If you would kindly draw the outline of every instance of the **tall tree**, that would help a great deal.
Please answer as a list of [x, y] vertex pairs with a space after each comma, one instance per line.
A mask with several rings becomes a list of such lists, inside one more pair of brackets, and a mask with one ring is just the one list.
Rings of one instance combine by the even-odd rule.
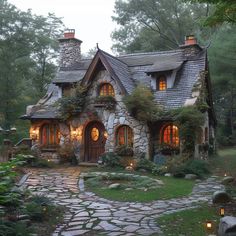
[[235, 77], [236, 73], [236, 27], [234, 26], [224, 25], [215, 35], [212, 41], [212, 44], [209, 50], [210, 66], [211, 70], [211, 74], [213, 85], [214, 99], [218, 122], [218, 139], [221, 144], [235, 144], [236, 140], [236, 81]]
[[112, 18], [120, 27], [112, 33], [112, 38], [115, 42], [112, 48], [120, 52], [124, 51], [128, 52], [132, 52], [137, 50], [142, 51], [148, 51], [160, 49], [170, 49], [177, 48], [184, 40], [184, 36], [193, 33], [199, 34], [205, 31], [199, 24], [200, 16], [207, 15], [209, 10], [206, 4], [194, 4], [186, 3], [181, 0], [130, 0], [126, 1], [122, 0], [117, 0], [115, 3], [115, 14]]
[[214, 10], [212, 14], [207, 18], [205, 22], [206, 24], [211, 26], [224, 23], [231, 23], [235, 24], [236, 22], [236, 1], [234, 0], [190, 0], [188, 1], [195, 2], [210, 4], [213, 4], [214, 6]]
[[62, 26], [60, 19], [50, 14], [46, 17], [33, 15], [30, 11], [24, 12], [19, 10], [13, 5], [8, 3], [7, 0], [0, 0], [0, 85], [0, 114], [1, 126], [8, 128], [15, 123], [19, 116], [25, 112], [25, 106], [30, 100], [34, 100], [41, 96], [44, 91], [43, 87], [53, 76], [55, 72], [55, 58], [58, 49], [57, 42]]

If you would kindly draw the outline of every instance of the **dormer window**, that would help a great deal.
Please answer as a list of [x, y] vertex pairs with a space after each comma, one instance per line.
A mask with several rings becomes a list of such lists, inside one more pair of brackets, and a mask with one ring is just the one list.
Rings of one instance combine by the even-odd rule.
[[162, 91], [166, 90], [167, 88], [167, 84], [166, 77], [164, 75], [160, 76], [157, 80], [157, 90]]
[[99, 95], [102, 96], [113, 96], [114, 98], [115, 94], [114, 89], [112, 85], [108, 83], [103, 83], [105, 84], [102, 84], [99, 91]]

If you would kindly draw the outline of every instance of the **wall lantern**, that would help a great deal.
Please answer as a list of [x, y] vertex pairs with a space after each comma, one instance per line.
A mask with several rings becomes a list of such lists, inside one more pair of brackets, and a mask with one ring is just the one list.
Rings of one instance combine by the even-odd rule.
[[104, 138], [107, 139], [108, 137], [108, 132], [106, 131], [104, 131]]
[[39, 134], [39, 130], [37, 128], [33, 127], [32, 126], [30, 133], [30, 135], [31, 139], [35, 141], [36, 140], [37, 140]]
[[225, 208], [221, 207], [219, 211], [219, 215], [222, 217], [224, 217], [225, 213]]

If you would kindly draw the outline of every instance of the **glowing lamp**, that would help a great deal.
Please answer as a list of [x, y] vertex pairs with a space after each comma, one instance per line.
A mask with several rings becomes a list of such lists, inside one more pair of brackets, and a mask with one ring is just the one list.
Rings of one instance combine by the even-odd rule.
[[224, 176], [225, 178], [227, 175], [227, 173], [225, 173]]
[[107, 139], [108, 138], [108, 134], [106, 130], [104, 133], [104, 138]]
[[222, 207], [221, 206], [219, 213], [221, 217], [224, 217], [225, 213], [225, 209]]
[[206, 229], [208, 230], [212, 230], [213, 226], [211, 221], [207, 221], [206, 224]]

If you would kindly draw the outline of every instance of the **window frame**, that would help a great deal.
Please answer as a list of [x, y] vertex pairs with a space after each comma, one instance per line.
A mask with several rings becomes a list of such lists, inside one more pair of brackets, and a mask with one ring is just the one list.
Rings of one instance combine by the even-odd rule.
[[[110, 96], [115, 97], [115, 91], [113, 86], [109, 83], [102, 83], [99, 87], [98, 95], [101, 96]], [[103, 89], [104, 88], [106, 89]]]
[[[157, 85], [156, 86], [158, 91], [166, 91], [167, 89], [167, 79], [165, 75], [160, 75], [159, 77], [158, 75], [157, 81]], [[161, 84], [162, 83], [164, 84]]]
[[[164, 126], [163, 127], [161, 131], [161, 144], [164, 145], [166, 144], [171, 146], [172, 147], [178, 148], [180, 145], [180, 144], [179, 127], [174, 124], [168, 124]], [[165, 138], [166, 140], [165, 135], [168, 135], [167, 139], [167, 143], [165, 140], [164, 142]], [[167, 132], [167, 134], [164, 133]]]
[[[59, 145], [59, 129], [58, 124], [54, 124], [46, 123], [40, 127], [40, 145], [45, 146], [55, 146]], [[46, 135], [46, 140], [44, 140], [44, 139]]]
[[[127, 125], [122, 125], [118, 127], [116, 133], [116, 146], [120, 146], [124, 145], [128, 147], [133, 147], [133, 131], [131, 127]], [[121, 135], [123, 135], [124, 142], [123, 144], [121, 143], [120, 142]], [[124, 134], [120, 134], [121, 131]]]

